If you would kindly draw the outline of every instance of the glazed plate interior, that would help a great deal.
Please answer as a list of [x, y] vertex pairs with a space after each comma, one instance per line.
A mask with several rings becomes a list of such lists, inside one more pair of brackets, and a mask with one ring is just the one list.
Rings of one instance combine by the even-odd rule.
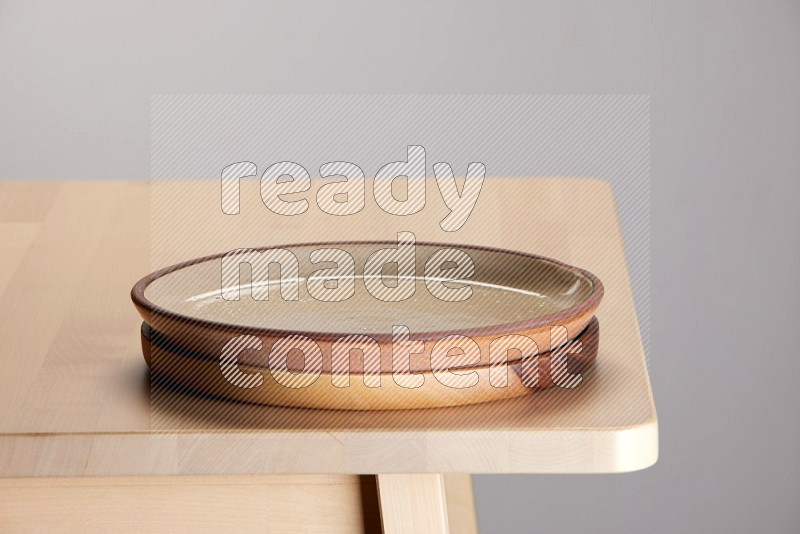
[[[223, 256], [206, 258], [157, 273], [144, 288], [144, 298], [155, 308], [193, 320], [210, 321], [238, 327], [313, 332], [324, 334], [391, 334], [393, 325], [405, 325], [413, 332], [450, 332], [497, 326], [534, 320], [581, 305], [591, 296], [595, 288], [590, 273], [544, 258], [520, 253], [475, 247], [417, 243], [414, 250], [415, 269], [412, 276], [398, 276], [398, 264], [388, 263], [379, 274], [386, 286], [393, 287], [401, 282], [414, 287], [413, 294], [405, 300], [391, 302], [374, 297], [365, 286], [364, 265], [368, 258], [377, 251], [397, 246], [391, 243], [364, 243], [290, 245], [284, 248], [296, 256], [299, 269], [297, 276], [281, 281], [282, 270], [274, 263], [269, 266], [268, 273], [254, 277], [247, 263], [239, 269], [238, 300], [223, 298], [223, 284]], [[309, 290], [309, 278], [315, 271], [337, 267], [336, 263], [310, 261], [311, 251], [333, 247], [347, 252], [354, 259], [354, 271], [347, 276], [355, 282], [352, 295], [343, 300], [326, 302], [313, 297]], [[426, 273], [426, 262], [438, 250], [454, 248], [468, 255], [474, 266], [473, 274], [458, 281], [452, 281], [455, 263], [443, 264], [444, 270], [435, 269]], [[453, 289], [469, 285], [472, 293], [465, 301], [447, 301], [433, 295], [426, 284], [426, 279]], [[281, 291], [281, 283], [297, 286], [297, 300], [284, 300]], [[343, 276], [326, 276], [326, 288], [336, 287]]]

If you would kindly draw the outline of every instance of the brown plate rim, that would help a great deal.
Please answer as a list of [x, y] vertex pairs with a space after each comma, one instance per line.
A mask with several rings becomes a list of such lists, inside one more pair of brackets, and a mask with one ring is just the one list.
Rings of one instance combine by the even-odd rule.
[[[421, 241], [415, 245], [437, 247], [456, 248], [501, 254], [508, 254], [551, 263], [588, 279], [592, 285], [592, 293], [581, 303], [563, 310], [534, 319], [481, 327], [440, 331], [412, 332], [414, 339], [421, 340], [432, 340], [451, 335], [481, 336], [499, 335], [534, 329], [549, 325], [555, 325], [566, 319], [579, 316], [598, 305], [604, 294], [604, 286], [598, 277], [589, 271], [551, 258], [535, 254], [489, 246]], [[262, 337], [306, 336], [315, 339], [328, 339], [335, 340], [353, 333], [339, 333], [317, 332], [310, 330], [291, 330], [260, 327], [251, 327], [192, 317], [163, 308], [152, 302], [144, 296], [145, 289], [155, 280], [175, 271], [197, 264], [224, 257], [230, 251], [206, 256], [182, 262], [157, 270], [140, 279], [133, 287], [130, 294], [135, 305], [148, 311], [190, 326], [201, 326], [217, 330], [234, 331], [240, 335], [247, 334]], [[381, 240], [350, 240], [295, 243], [252, 248], [259, 251], [281, 248], [289, 249], [293, 247], [352, 245], [397, 245], [397, 241]], [[380, 333], [369, 336], [380, 342], [391, 342], [392, 334]]]

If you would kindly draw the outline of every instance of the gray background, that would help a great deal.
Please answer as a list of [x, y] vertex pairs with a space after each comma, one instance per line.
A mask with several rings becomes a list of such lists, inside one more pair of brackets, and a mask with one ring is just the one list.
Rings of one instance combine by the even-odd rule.
[[800, 402], [798, 350], [784, 339], [797, 322], [800, 212], [796, 207], [800, 185], [800, 5], [796, 2], [443, 2], [435, 4], [378, 2], [253, 4], [240, 2], [210, 3], [185, 1], [157, 4], [0, 2], [0, 178], [141, 178], [149, 176], [150, 95], [164, 93], [586, 93], [650, 94], [652, 111], [652, 378], [660, 418], [661, 456], [656, 467], [633, 474], [604, 476], [482, 476], [475, 479], [482, 532], [800, 532]]

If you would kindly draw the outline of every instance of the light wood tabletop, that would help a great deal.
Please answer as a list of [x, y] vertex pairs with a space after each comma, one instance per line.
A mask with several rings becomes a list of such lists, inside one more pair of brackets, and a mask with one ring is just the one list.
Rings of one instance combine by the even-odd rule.
[[[416, 528], [474, 530], [474, 518], [458, 529], [453, 526], [471, 513], [469, 477], [442, 477], [444, 473], [603, 473], [633, 471], [653, 465], [658, 455], [657, 420], [612, 190], [604, 181], [574, 178], [488, 178], [473, 213], [461, 231], [446, 233], [438, 225], [448, 212], [432, 179], [424, 210], [401, 218], [382, 212], [368, 196], [364, 211], [347, 217], [329, 216], [313, 205], [315, 184], [307, 195], [312, 205], [302, 216], [280, 217], [266, 209], [259, 198], [258, 180], [241, 182], [241, 216], [229, 217], [220, 210], [220, 181], [0, 182], [0, 331], [0, 510], [0, 524], [24, 525], [38, 494], [52, 496], [72, 484], [73, 503], [51, 518], [56, 526], [78, 507], [114, 485], [121, 507], [133, 500], [138, 487], [158, 487], [190, 508], [200, 506], [188, 488], [234, 484], [256, 486], [272, 496], [331, 485], [364, 513], [337, 518], [338, 524], [369, 531], [369, 492], [378, 492], [386, 531]], [[149, 372], [140, 352], [140, 319], [128, 296], [133, 283], [151, 271], [183, 260], [239, 248], [311, 241], [393, 240], [398, 231], [413, 231], [418, 240], [492, 246], [548, 256], [591, 271], [604, 282], [605, 296], [599, 310], [600, 346], [595, 367], [577, 389], [554, 388], [515, 399], [473, 406], [413, 411], [375, 412], [316, 411], [239, 404], [182, 394], [180, 403], [154, 402]], [[237, 501], [241, 527], [263, 495]], [[403, 514], [403, 503], [413, 508], [416, 500], [430, 513], [420, 516]], [[377, 484], [355, 475], [380, 474]], [[460, 506], [468, 511], [458, 517], [449, 509]], [[39, 477], [67, 477], [51, 483]], [[313, 514], [306, 514], [306, 525], [314, 525]], [[281, 531], [279, 517], [273, 531]]]

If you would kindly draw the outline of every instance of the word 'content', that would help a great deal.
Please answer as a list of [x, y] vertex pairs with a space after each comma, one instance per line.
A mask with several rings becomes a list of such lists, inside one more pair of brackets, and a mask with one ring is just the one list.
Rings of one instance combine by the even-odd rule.
[[[407, 216], [421, 211], [426, 205], [426, 160], [424, 147], [410, 144], [407, 148], [407, 159], [386, 164], [378, 170], [375, 176], [373, 192], [376, 203], [384, 211], [392, 215]], [[366, 200], [366, 181], [364, 171], [357, 165], [343, 160], [322, 164], [319, 171], [321, 178], [339, 177], [340, 179], [323, 185], [317, 192], [316, 201], [320, 210], [330, 215], [345, 216], [356, 214], [364, 209]], [[469, 163], [463, 186], [460, 191], [451, 166], [446, 161], [433, 164], [433, 172], [440, 194], [450, 213], [440, 222], [441, 229], [448, 232], [457, 231], [466, 223], [476, 204], [485, 178], [485, 164], [478, 162]], [[263, 172], [260, 183], [261, 199], [267, 208], [277, 214], [287, 216], [301, 215], [309, 209], [309, 201], [304, 198], [292, 200], [284, 198], [289, 195], [307, 192], [312, 187], [309, 173], [302, 165], [288, 160], [272, 164]], [[221, 172], [221, 203], [223, 214], [236, 215], [240, 213], [240, 179], [257, 175], [257, 165], [247, 160], [226, 166]], [[393, 191], [393, 183], [400, 178], [405, 178], [405, 199], [397, 198]]]
[[[299, 389], [313, 385], [323, 373], [323, 352], [318, 343], [309, 337], [294, 334], [277, 339], [264, 358], [271, 376], [278, 384], [288, 388]], [[534, 340], [524, 335], [513, 334], [497, 337], [489, 345], [489, 384], [496, 388], [509, 387], [508, 368], [513, 366], [522, 386], [533, 388], [542, 384], [538, 345]], [[465, 335], [452, 335], [440, 338], [432, 348], [430, 357], [432, 373], [437, 382], [448, 388], [463, 389], [476, 386], [480, 379], [480, 372], [467, 366], [479, 364], [481, 357], [481, 348], [475, 340]], [[371, 388], [381, 388], [381, 346], [375, 339], [365, 335], [348, 335], [338, 339], [330, 345], [332, 371], [329, 378], [335, 387], [345, 388], [350, 386], [350, 355], [354, 352], [363, 356], [363, 377], [364, 385]], [[221, 351], [219, 365], [221, 373], [230, 384], [245, 389], [261, 387], [264, 383], [264, 373], [240, 368], [240, 356], [247, 351], [262, 352], [263, 340], [255, 335], [242, 335], [231, 338]], [[417, 389], [425, 384], [425, 374], [410, 370], [410, 355], [425, 353], [425, 341], [412, 339], [409, 327], [395, 324], [392, 333], [392, 378], [395, 384], [407, 389]], [[568, 340], [566, 326], [554, 325], [550, 328], [551, 342], [558, 347], [549, 353], [549, 378], [557, 387], [572, 389], [582, 383], [583, 375], [569, 371], [569, 359], [583, 351], [581, 340]], [[288, 362], [291, 352], [302, 353], [303, 369], [290, 369]], [[522, 355], [516, 366], [509, 365], [509, 352], [517, 352]]]

